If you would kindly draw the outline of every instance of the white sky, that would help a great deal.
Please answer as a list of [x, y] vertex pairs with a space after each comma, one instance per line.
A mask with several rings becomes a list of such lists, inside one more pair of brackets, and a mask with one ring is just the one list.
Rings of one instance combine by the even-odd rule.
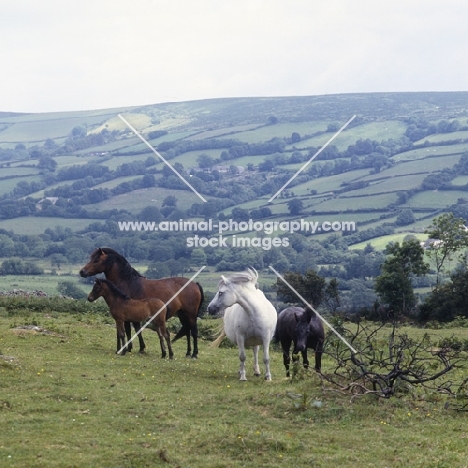
[[434, 91], [468, 91], [468, 1], [462, 0], [99, 0], [0, 0], [0, 111], [41, 112], [105, 108], [222, 97], [314, 95], [357, 92]]

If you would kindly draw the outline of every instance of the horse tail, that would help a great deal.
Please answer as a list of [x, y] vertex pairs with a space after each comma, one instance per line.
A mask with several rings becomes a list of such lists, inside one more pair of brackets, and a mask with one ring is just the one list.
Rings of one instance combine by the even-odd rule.
[[278, 328], [278, 324], [276, 324], [274, 332], [272, 339], [275, 343], [279, 343], [280, 339], [279, 340]]
[[197, 317], [199, 317], [204, 314], [203, 313], [202, 308], [205, 298], [203, 289], [200, 283], [197, 282], [196, 285], [198, 286], [200, 293], [201, 297], [199, 306], [197, 314]]
[[210, 344], [210, 347], [215, 348], [219, 348], [223, 340], [226, 336], [226, 334], [222, 325], [218, 333], [218, 337]]

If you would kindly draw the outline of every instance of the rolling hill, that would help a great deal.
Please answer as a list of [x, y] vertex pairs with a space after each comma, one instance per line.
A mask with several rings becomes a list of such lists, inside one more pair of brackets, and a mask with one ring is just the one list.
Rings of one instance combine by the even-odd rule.
[[[434, 216], [457, 207], [462, 214], [468, 199], [466, 171], [460, 162], [468, 150], [468, 92], [450, 93], [425, 93], [382, 93], [272, 98], [236, 98], [160, 104], [126, 108], [39, 114], [0, 113], [0, 228], [22, 234], [32, 222], [37, 233], [45, 226], [63, 226], [82, 232], [88, 224], [114, 216], [120, 209], [129, 220], [148, 207], [163, 209], [168, 196], [175, 198], [179, 216], [198, 219], [204, 215], [199, 206], [202, 202], [119, 117], [120, 114], [214, 206], [213, 216], [231, 217], [265, 209], [262, 219], [279, 221], [300, 218], [318, 221], [354, 221], [359, 232], [348, 237], [349, 246], [370, 242], [380, 246], [382, 237], [392, 234], [421, 234]], [[269, 202], [276, 191], [316, 154], [353, 114], [356, 119], [277, 197]], [[300, 210], [294, 214], [289, 205], [292, 200], [300, 200]], [[47, 197], [52, 201], [40, 210], [38, 203]], [[46, 215], [47, 223], [33, 221]]]

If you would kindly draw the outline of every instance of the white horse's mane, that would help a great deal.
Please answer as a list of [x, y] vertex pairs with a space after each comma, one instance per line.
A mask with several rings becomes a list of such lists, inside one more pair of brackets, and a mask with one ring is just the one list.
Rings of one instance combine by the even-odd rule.
[[258, 287], [257, 281], [258, 277], [257, 271], [252, 267], [243, 272], [235, 273], [227, 279], [225, 276], [221, 275], [221, 279], [219, 282], [218, 287], [229, 282], [237, 284], [238, 283], [251, 282], [255, 283], [256, 287]]

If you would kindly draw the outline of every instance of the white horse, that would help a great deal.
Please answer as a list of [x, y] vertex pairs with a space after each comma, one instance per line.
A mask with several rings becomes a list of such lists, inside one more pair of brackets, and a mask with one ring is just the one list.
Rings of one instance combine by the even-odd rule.
[[241, 381], [247, 381], [245, 367], [246, 354], [245, 348], [253, 347], [254, 363], [254, 374], [259, 377], [260, 371], [258, 360], [259, 346], [263, 346], [263, 361], [265, 365], [265, 380], [271, 380], [269, 351], [269, 345], [274, 333], [277, 321], [277, 311], [272, 304], [258, 288], [257, 280], [258, 274], [252, 267], [245, 272], [235, 274], [229, 278], [222, 276], [218, 286], [218, 291], [208, 306], [208, 312], [212, 315], [219, 314], [224, 311], [224, 333], [233, 343], [237, 344], [239, 351], [240, 367], [239, 372]]

